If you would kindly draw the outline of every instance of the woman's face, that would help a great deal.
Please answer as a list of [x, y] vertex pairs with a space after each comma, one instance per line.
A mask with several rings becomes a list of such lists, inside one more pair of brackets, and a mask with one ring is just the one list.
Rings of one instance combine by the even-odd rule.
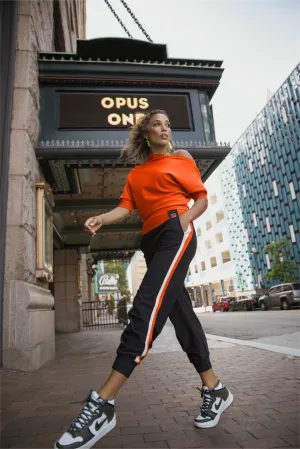
[[171, 133], [170, 122], [167, 116], [163, 114], [154, 114], [150, 119], [148, 124], [148, 128], [146, 136], [152, 145], [159, 146], [167, 146], [171, 138]]

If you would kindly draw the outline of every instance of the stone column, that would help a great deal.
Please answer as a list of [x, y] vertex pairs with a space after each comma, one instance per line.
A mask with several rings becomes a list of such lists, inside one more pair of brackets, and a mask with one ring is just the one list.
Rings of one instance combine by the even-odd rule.
[[97, 304], [91, 302], [95, 301], [90, 286], [90, 277], [87, 272], [87, 257], [86, 253], [81, 255], [80, 266], [81, 289], [80, 298], [81, 304], [83, 303], [81, 311], [82, 311], [82, 329], [84, 325], [89, 325], [95, 323], [97, 320]]
[[201, 297], [202, 307], [205, 307], [206, 303], [205, 305], [205, 292], [204, 287], [202, 284], [200, 288], [201, 290]]
[[214, 295], [212, 285], [210, 282], [209, 284], [210, 300], [210, 304], [212, 305], [214, 301]]
[[80, 275], [81, 285], [80, 294], [80, 298], [82, 302], [86, 302], [90, 300], [89, 297], [89, 283], [87, 269], [87, 258], [86, 254], [82, 254], [81, 256], [80, 265]]
[[78, 297], [78, 264], [79, 260], [77, 251], [73, 249], [54, 250], [54, 286], [55, 308], [55, 327], [56, 331], [65, 333], [78, 332], [81, 330], [81, 303]]
[[36, 279], [36, 196], [35, 183], [43, 180], [35, 155], [39, 131], [39, 95], [37, 55], [40, 50], [53, 51], [53, 2], [18, 1], [18, 21], [13, 106], [11, 129], [6, 239], [3, 314], [3, 362], [6, 367], [29, 371], [38, 368], [44, 363], [54, 357], [53, 297], [49, 291], [47, 282], [42, 282]]

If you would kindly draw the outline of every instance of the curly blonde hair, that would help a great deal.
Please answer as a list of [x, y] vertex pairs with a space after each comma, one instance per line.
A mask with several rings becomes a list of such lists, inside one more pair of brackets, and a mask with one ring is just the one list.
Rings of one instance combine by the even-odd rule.
[[[149, 122], [151, 117], [156, 114], [162, 114], [169, 118], [169, 117], [166, 111], [158, 109], [155, 109], [145, 114], [138, 122], [138, 123], [131, 128], [129, 133], [128, 142], [121, 150], [121, 158], [126, 159], [134, 163], [140, 164], [146, 161], [150, 153], [150, 149], [147, 144], [144, 136], [147, 131]], [[173, 152], [173, 149], [168, 148], [168, 152]], [[173, 147], [173, 142], [171, 141]]]

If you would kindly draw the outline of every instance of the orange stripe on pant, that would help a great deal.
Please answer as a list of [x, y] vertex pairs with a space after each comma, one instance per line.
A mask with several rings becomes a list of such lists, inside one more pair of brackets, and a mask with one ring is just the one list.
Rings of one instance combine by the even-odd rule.
[[137, 364], [140, 364], [143, 358], [147, 355], [149, 351], [149, 347], [152, 341], [153, 333], [155, 326], [158, 313], [161, 307], [162, 302], [170, 281], [182, 257], [192, 238], [193, 234], [193, 227], [190, 223], [188, 229], [184, 234], [183, 240], [179, 249], [162, 284], [161, 288], [156, 299], [156, 303], [153, 310], [154, 314], [151, 318], [149, 323], [150, 329], [150, 333], [148, 329], [144, 350], [141, 356], [138, 356], [135, 360]]

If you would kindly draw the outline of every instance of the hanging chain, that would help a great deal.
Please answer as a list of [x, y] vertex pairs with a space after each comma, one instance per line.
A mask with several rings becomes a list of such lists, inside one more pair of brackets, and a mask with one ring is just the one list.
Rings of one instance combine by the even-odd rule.
[[117, 20], [125, 31], [127, 35], [131, 38], [133, 38], [133, 37], [127, 29], [115, 11], [110, 4], [108, 0], [104, 0], [107, 5]]
[[149, 42], [153, 42], [150, 37], [145, 30], [132, 11], [126, 3], [125, 0], [120, 0], [123, 5], [132, 18], [140, 29], [145, 36], [148, 40]]

